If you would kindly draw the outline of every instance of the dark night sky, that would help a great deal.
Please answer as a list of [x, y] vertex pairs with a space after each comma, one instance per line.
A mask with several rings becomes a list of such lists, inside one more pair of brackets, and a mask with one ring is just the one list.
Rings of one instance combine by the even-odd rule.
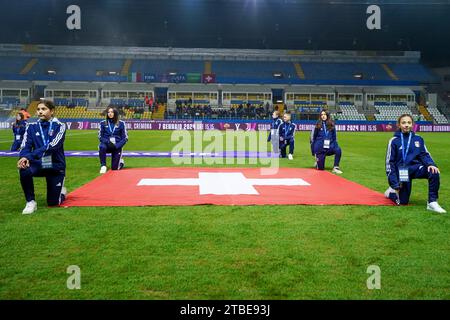
[[[0, 10], [3, 14], [0, 24], [0, 43], [66, 44], [75, 45], [98, 45], [164, 47], [292, 49], [377, 50], [422, 50], [424, 62], [430, 65], [450, 65], [450, 1], [402, 1], [390, 0], [369, 2], [381, 6], [381, 30], [370, 31], [366, 27], [368, 1], [272, 0], [115, 0], [24, 0], [18, 1], [0, 0]], [[71, 3], [81, 6], [82, 30], [72, 32], [66, 28], [66, 9]]]

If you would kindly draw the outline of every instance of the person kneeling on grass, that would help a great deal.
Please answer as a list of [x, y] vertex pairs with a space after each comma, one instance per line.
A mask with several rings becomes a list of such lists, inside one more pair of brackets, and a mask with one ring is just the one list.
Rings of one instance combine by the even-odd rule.
[[437, 202], [440, 183], [440, 172], [430, 155], [425, 145], [423, 138], [415, 134], [412, 130], [414, 122], [411, 115], [407, 114], [403, 114], [398, 119], [398, 124], [399, 130], [395, 132], [394, 137], [390, 139], [387, 150], [386, 159], [386, 170], [389, 186], [384, 195], [398, 205], [404, 205], [408, 204], [412, 187], [412, 179], [428, 179], [428, 198], [427, 209], [439, 213], [447, 213]]
[[47, 187], [47, 202], [48, 206], [54, 206], [59, 205], [65, 200], [66, 190], [64, 185], [66, 165], [63, 145], [65, 138], [66, 125], [53, 116], [55, 107], [51, 101], [41, 101], [37, 107], [38, 122], [28, 124], [25, 132], [17, 165], [19, 169], [20, 180], [27, 202], [22, 214], [31, 214], [37, 210], [37, 204], [35, 200], [33, 177], [46, 177]]
[[332, 172], [338, 174], [344, 173], [340, 170], [339, 166], [342, 153], [341, 149], [338, 144], [336, 134], [335, 124], [332, 120], [328, 111], [323, 110], [320, 114], [319, 118], [316, 124], [311, 140], [311, 146], [312, 152], [316, 158], [316, 168], [319, 170], [324, 170], [326, 156], [335, 155], [334, 160], [334, 164]]
[[27, 124], [27, 120], [24, 120], [24, 116], [23, 113], [18, 112], [16, 116], [16, 121], [13, 123], [12, 128], [14, 140], [12, 145], [10, 149], [10, 151], [19, 151], [23, 140], [23, 136], [24, 136]]
[[122, 157], [122, 148], [128, 142], [128, 137], [125, 122], [119, 120], [119, 114], [118, 110], [110, 106], [107, 110], [106, 119], [100, 122], [98, 135], [100, 144], [99, 145], [99, 157], [101, 166], [100, 171], [101, 174], [106, 173], [107, 169], [106, 164], [106, 154], [111, 152], [111, 170], [119, 170], [123, 168], [124, 164]]
[[281, 153], [279, 157], [286, 158], [286, 149], [289, 144], [289, 152], [288, 159], [293, 161], [293, 156], [295, 144], [295, 136], [296, 126], [291, 121], [291, 114], [287, 112], [283, 116], [283, 123], [279, 125], [278, 130], [278, 135], [280, 143], [279, 142], [280, 151]]

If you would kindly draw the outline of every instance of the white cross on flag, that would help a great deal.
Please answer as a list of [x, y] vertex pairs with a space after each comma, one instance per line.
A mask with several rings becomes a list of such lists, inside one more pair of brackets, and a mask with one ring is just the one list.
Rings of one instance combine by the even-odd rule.
[[138, 186], [199, 186], [199, 195], [206, 195], [210, 194], [215, 195], [245, 195], [243, 194], [260, 195], [254, 186], [309, 186], [310, 184], [299, 178], [296, 179], [286, 178], [279, 179], [275, 178], [266, 178], [248, 179], [240, 172], [199, 172], [199, 178], [169, 179], [142, 179], [138, 184]]
[[216, 75], [214, 74], [203, 74], [203, 81], [201, 82], [206, 83], [215, 83], [216, 81]]

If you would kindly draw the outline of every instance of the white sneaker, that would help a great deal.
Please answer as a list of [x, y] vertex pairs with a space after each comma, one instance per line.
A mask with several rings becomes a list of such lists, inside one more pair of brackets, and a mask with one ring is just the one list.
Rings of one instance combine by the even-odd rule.
[[289, 154], [288, 157], [289, 160], [293, 160], [293, 155], [291, 154]]
[[119, 163], [119, 170], [123, 169], [124, 165], [124, 161], [122, 158]]
[[433, 211], [439, 213], [446, 213], [446, 210], [443, 209], [438, 203], [439, 202], [433, 201], [435, 202], [427, 203], [427, 210]]
[[30, 214], [34, 213], [37, 209], [37, 204], [35, 200], [33, 200], [28, 202], [27, 202], [25, 207], [23, 211], [22, 210], [22, 214]]
[[106, 166], [102, 166], [100, 170], [100, 174], [102, 174], [106, 173], [107, 169], [107, 167]]
[[388, 196], [392, 193], [396, 193], [396, 192], [393, 188], [389, 187], [388, 188], [384, 193], [385, 197], [389, 199], [390, 197]]
[[343, 172], [338, 168], [340, 167], [334, 167], [332, 171], [332, 173], [338, 174], [342, 174]]

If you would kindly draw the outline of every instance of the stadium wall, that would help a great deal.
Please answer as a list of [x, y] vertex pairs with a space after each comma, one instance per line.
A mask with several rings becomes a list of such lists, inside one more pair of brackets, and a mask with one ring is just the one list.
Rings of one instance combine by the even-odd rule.
[[[256, 131], [266, 131], [270, 130], [270, 121], [225, 121], [221, 120], [215, 121], [172, 120], [133, 121], [133, 119], [125, 122], [128, 130], [233, 130]], [[392, 132], [396, 130], [396, 125], [394, 121], [381, 123], [377, 122], [346, 121], [336, 123], [337, 131], [344, 132]], [[442, 125], [434, 125], [428, 122], [417, 122], [414, 126], [414, 131], [419, 132], [450, 132], [450, 124]], [[99, 125], [99, 121], [73, 121], [63, 120], [69, 130], [97, 130]], [[296, 123], [297, 131], [311, 131], [314, 127], [316, 121], [300, 121]], [[5, 129], [10, 129], [11, 123], [7, 122], [0, 122], [0, 128]]]

